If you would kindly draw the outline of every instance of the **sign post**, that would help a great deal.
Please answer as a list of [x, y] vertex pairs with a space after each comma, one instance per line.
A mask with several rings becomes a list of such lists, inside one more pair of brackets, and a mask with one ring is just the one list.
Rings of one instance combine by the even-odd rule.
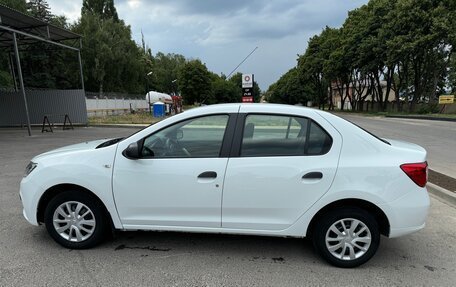
[[439, 105], [443, 105], [443, 106], [440, 111], [440, 113], [443, 113], [447, 104], [453, 104], [454, 102], [454, 95], [443, 95], [439, 96]]
[[252, 74], [243, 74], [242, 77], [242, 102], [245, 103], [253, 103], [254, 101], [254, 91], [253, 86], [254, 88], [254, 75]]

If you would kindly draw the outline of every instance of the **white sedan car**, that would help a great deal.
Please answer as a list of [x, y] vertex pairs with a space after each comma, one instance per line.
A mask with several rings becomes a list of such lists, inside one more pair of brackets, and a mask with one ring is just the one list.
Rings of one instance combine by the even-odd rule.
[[391, 238], [408, 234], [424, 228], [430, 202], [426, 188], [427, 174], [426, 151], [418, 145], [399, 141], [381, 139], [345, 120], [324, 111], [294, 106], [266, 104], [224, 104], [193, 109], [150, 126], [126, 138], [88, 142], [65, 147], [36, 156], [27, 167], [20, 189], [24, 216], [33, 225], [44, 223], [51, 237], [61, 245], [74, 249], [89, 248], [101, 242], [109, 230], [156, 230], [300, 237], [311, 237], [317, 251], [331, 264], [342, 267], [353, 267], [364, 263], [372, 257], [378, 248], [381, 234]]

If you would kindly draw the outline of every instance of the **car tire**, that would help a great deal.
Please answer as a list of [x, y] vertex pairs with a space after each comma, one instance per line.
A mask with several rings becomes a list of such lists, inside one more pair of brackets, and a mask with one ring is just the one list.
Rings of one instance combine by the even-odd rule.
[[62, 246], [71, 249], [85, 249], [90, 248], [100, 243], [105, 237], [109, 226], [109, 222], [105, 214], [104, 208], [98, 199], [86, 193], [76, 190], [74, 191], [67, 191], [60, 193], [50, 200], [46, 207], [44, 215], [44, 221], [47, 231], [54, 240]]
[[316, 250], [326, 261], [335, 266], [343, 268], [351, 268], [359, 266], [367, 262], [377, 251], [380, 241], [380, 234], [378, 224], [374, 217], [364, 209], [354, 208], [339, 208], [331, 211], [325, 214], [315, 223], [312, 235], [313, 244]]

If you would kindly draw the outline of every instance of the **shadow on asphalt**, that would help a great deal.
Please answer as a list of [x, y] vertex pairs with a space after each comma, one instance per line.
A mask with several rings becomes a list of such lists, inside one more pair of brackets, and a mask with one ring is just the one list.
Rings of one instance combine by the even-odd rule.
[[[128, 260], [134, 260], [139, 257], [164, 258], [176, 256], [199, 256], [218, 257], [223, 260], [246, 261], [246, 260], [258, 263], [305, 264], [324, 266], [331, 268], [314, 250], [311, 240], [307, 238], [289, 238], [242, 235], [211, 234], [197, 233], [144, 231], [119, 232], [98, 246], [84, 252], [92, 253], [109, 257], [118, 256]], [[366, 264], [357, 268], [358, 269], [377, 267], [386, 268], [403, 264], [409, 261], [411, 256], [407, 250], [407, 245], [413, 244], [414, 238], [410, 237], [401, 239], [389, 239], [382, 236], [379, 249], [374, 257]], [[33, 236], [40, 248], [48, 248], [59, 253], [66, 250], [53, 241], [43, 226], [36, 229]]]

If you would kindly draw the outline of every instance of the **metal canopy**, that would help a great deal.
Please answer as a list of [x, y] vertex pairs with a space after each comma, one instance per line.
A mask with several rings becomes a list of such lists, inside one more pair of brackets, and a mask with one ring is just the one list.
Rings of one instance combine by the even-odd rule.
[[[0, 4], [0, 25], [20, 31], [32, 35], [43, 38], [47, 40], [59, 42], [59, 41], [73, 39], [80, 39], [81, 36], [68, 30], [58, 27], [25, 14]], [[0, 28], [0, 47], [11, 47], [13, 38], [12, 34]], [[21, 38], [20, 45], [30, 44], [38, 40], [31, 38]]]
[[84, 91], [84, 85], [81, 56], [80, 54], [81, 42], [79, 41], [79, 47], [70, 46], [66, 42], [61, 44], [61, 41], [81, 38], [81, 36], [68, 30], [58, 27], [25, 14], [0, 4], [0, 48], [14, 50], [16, 64], [20, 87], [23, 97], [27, 120], [28, 134], [31, 135], [31, 127], [26, 94], [23, 79], [18, 45], [29, 45], [38, 42], [42, 42], [69, 49], [77, 51], [78, 57], [81, 81], [81, 87]]

